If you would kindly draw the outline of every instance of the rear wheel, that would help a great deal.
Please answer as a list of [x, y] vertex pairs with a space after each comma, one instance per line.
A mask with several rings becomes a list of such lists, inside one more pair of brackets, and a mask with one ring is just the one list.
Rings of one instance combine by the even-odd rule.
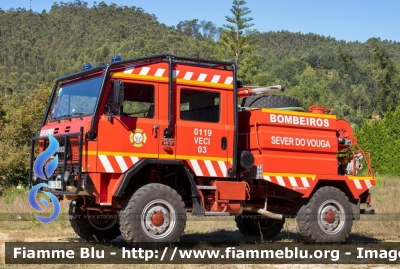
[[128, 242], [174, 242], [178, 241], [186, 225], [186, 212], [184, 203], [178, 193], [170, 187], [160, 184], [148, 184], [139, 189], [129, 198], [125, 201], [120, 214], [120, 227], [123, 238]]
[[353, 215], [351, 206], [346, 195], [338, 189], [333, 187], [323, 187], [317, 190], [307, 204], [303, 205], [300, 209], [297, 215], [297, 220], [299, 229], [305, 240], [309, 242], [343, 242], [349, 234], [353, 223]]
[[83, 198], [78, 198], [77, 200], [71, 201], [69, 209], [69, 217], [71, 226], [77, 235], [86, 240], [93, 241], [108, 241], [114, 239], [121, 234], [119, 228], [118, 217], [114, 214], [110, 214], [98, 213], [94, 211], [84, 211], [80, 208], [83, 204]]
[[240, 232], [244, 235], [258, 236], [262, 236], [265, 240], [271, 239], [278, 235], [281, 231], [284, 225], [285, 221], [283, 220], [276, 220], [268, 218], [265, 216], [246, 211], [241, 215], [235, 217], [235, 221], [238, 228]]

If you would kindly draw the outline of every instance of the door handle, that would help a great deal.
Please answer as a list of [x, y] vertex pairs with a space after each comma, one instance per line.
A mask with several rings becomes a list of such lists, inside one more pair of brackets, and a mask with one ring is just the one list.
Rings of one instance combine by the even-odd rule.
[[226, 137], [222, 137], [221, 142], [221, 146], [222, 150], [226, 150], [227, 146], [227, 138]]
[[153, 127], [153, 135], [156, 139], [157, 135], [158, 125], [156, 124], [154, 124]]

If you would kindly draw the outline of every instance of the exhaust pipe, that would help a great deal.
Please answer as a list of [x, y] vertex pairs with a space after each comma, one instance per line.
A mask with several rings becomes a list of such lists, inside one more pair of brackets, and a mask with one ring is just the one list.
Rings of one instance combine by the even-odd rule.
[[284, 218], [282, 214], [277, 214], [266, 210], [261, 208], [253, 207], [244, 207], [243, 209], [244, 211], [248, 211], [260, 214], [269, 218], [277, 220], [283, 220], [283, 218]]

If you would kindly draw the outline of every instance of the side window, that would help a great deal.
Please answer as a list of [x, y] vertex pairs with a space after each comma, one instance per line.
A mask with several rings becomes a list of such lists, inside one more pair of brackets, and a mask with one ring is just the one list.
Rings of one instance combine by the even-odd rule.
[[127, 116], [139, 118], [154, 118], [154, 101], [155, 89], [153, 85], [145, 84], [130, 83], [124, 82], [124, 99], [123, 106], [121, 110], [121, 116]]
[[187, 120], [205, 122], [220, 122], [220, 93], [211, 91], [201, 90], [182, 89], [180, 96], [180, 120]]

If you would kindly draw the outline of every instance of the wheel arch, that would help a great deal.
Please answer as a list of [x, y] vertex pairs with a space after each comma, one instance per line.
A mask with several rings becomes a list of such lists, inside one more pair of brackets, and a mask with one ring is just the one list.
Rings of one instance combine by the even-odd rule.
[[[204, 215], [204, 210], [202, 204], [201, 197], [195, 183], [193, 173], [185, 165], [183, 161], [179, 160], [166, 160], [146, 159], [142, 159], [126, 171], [114, 195], [114, 196], [118, 197], [122, 197], [124, 195], [129, 184], [135, 175], [150, 165], [164, 165], [177, 168], [181, 170], [180, 179], [187, 182], [190, 187], [190, 194], [192, 202], [193, 210], [193, 215]], [[145, 184], [149, 184], [151, 182], [144, 181]]]

